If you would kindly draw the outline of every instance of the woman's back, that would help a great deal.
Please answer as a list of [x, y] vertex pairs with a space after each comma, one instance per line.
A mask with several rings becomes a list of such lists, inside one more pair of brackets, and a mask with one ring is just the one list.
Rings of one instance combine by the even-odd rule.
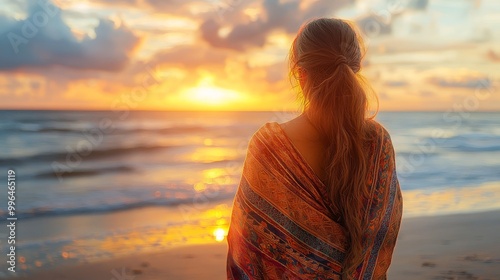
[[309, 166], [313, 169], [315, 174], [323, 181], [325, 179], [324, 162], [323, 162], [325, 146], [320, 139], [320, 135], [310, 122], [302, 115], [292, 120], [281, 124], [280, 125], [281, 127], [290, 140], [298, 151], [303, 157]]
[[402, 212], [402, 199], [395, 168], [395, 158], [390, 136], [384, 128], [367, 116], [368, 100], [360, 71], [362, 55], [359, 37], [346, 22], [336, 19], [317, 19], [303, 26], [294, 41], [290, 53], [290, 67], [292, 76], [298, 80], [304, 99], [304, 113], [299, 117], [285, 124], [269, 123], [260, 128], [250, 141], [240, 184], [235, 198], [228, 238], [228, 279], [385, 279], [398, 233]]
[[[276, 123], [268, 123], [256, 132], [250, 141], [242, 178], [235, 200], [228, 239], [229, 248], [228, 257], [228, 279], [341, 279], [344, 260], [349, 247], [348, 240], [348, 232], [332, 208], [327, 193], [327, 187], [320, 179], [280, 125]], [[363, 245], [364, 254], [363, 261], [355, 275], [356, 279], [383, 279], [389, 265], [398, 232], [402, 211], [402, 201], [394, 167], [394, 156], [389, 136], [383, 127], [378, 126], [377, 136], [369, 145], [369, 157], [372, 162], [369, 188], [373, 197], [366, 201], [364, 211], [368, 218]]]

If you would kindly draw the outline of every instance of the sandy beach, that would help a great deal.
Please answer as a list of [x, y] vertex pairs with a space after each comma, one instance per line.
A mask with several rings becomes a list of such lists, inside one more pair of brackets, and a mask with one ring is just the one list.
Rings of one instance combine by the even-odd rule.
[[[496, 280], [500, 279], [500, 242], [498, 242], [498, 233], [500, 229], [500, 211], [442, 216], [405, 218], [403, 222], [398, 242], [389, 273], [389, 279], [397, 279], [414, 280], [427, 279], [458, 280], [467, 279]], [[162, 252], [130, 256], [93, 263], [82, 264], [56, 268], [51, 270], [37, 272], [28, 277], [18, 277], [17, 280], [53, 280], [72, 279], [76, 280], [99, 279], [127, 280], [184, 279], [224, 279], [225, 275], [226, 246], [225, 242], [212, 244], [196, 245], [169, 249]]]
[[500, 211], [489, 212], [429, 217], [420, 217], [404, 219], [389, 274], [389, 279], [401, 279], [410, 280], [414, 279], [453, 280], [471, 279], [482, 280], [500, 280], [500, 244], [499, 240], [500, 222]]

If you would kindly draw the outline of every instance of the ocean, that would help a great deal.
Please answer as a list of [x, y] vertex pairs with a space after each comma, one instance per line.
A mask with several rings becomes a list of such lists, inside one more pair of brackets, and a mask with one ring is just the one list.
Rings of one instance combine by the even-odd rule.
[[[222, 241], [228, 225], [232, 199], [236, 190], [250, 137], [265, 122], [285, 122], [297, 114], [289, 112], [164, 112], [138, 111], [128, 112], [92, 111], [0, 111], [0, 169], [2, 181], [7, 183], [7, 171], [13, 169], [16, 175], [16, 251], [20, 274], [42, 268], [164, 249], [169, 246]], [[390, 132], [397, 155], [397, 170], [405, 201], [405, 217], [486, 211], [500, 208], [500, 113], [416, 112], [380, 112], [377, 118]], [[2, 183], [0, 207], [0, 221], [8, 219], [7, 202], [7, 184]], [[8, 233], [4, 226], [0, 231], [0, 247], [4, 257], [8, 252]], [[0, 271], [6, 271], [2, 260]]]

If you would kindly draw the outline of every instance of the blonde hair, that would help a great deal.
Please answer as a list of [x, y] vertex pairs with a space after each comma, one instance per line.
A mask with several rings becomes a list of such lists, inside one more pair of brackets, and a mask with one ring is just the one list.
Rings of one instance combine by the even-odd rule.
[[290, 49], [290, 74], [301, 82], [307, 115], [322, 137], [326, 146], [325, 161], [325, 180], [332, 205], [332, 212], [336, 215], [347, 230], [349, 237], [349, 244], [343, 266], [342, 279], [351, 279], [356, 269], [363, 262], [363, 235], [365, 227], [363, 208], [364, 199], [368, 197], [367, 178], [369, 165], [365, 144], [371, 127], [368, 121], [374, 117], [367, 117], [368, 105], [365, 82], [359, 73], [363, 54], [361, 38], [350, 24], [342, 20], [321, 18], [307, 23], [299, 31]]

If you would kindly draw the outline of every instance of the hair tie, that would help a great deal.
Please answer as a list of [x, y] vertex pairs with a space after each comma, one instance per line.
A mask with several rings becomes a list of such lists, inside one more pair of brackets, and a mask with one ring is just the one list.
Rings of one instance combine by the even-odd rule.
[[345, 65], [349, 66], [354, 73], [357, 73], [359, 70], [359, 68], [356, 69], [356, 68], [351, 67], [350, 63], [349, 65], [349, 60], [343, 55], [337, 55], [335, 60], [333, 61], [332, 65], [336, 68], [337, 68], [341, 65]]
[[333, 61], [332, 60], [332, 65], [336, 68], [343, 64], [348, 65], [348, 61], [346, 57], [343, 55], [337, 55]]

